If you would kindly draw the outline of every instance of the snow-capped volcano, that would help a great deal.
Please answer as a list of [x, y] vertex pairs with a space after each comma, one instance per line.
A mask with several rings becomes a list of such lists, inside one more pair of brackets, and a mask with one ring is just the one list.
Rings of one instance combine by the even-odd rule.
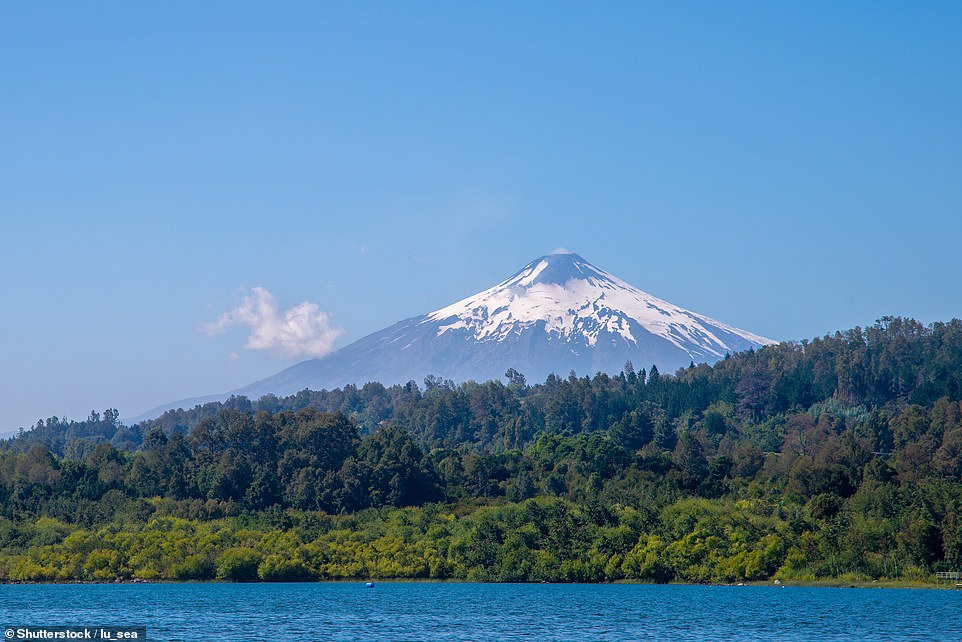
[[575, 253], [543, 255], [494, 287], [435, 311], [403, 321], [361, 339], [325, 357], [301, 362], [271, 377], [226, 394], [187, 400], [155, 409], [141, 418], [160, 415], [167, 408], [188, 407], [199, 402], [224, 399], [232, 393], [256, 399], [266, 394], [289, 395], [307, 388], [317, 390], [378, 381], [386, 385], [422, 380], [430, 374], [455, 381], [501, 379], [508, 368], [514, 368], [532, 382], [541, 382], [550, 374], [620, 372], [629, 359], [639, 368], [657, 365], [661, 372], [672, 373], [693, 361], [713, 363], [728, 354], [775, 342], [689, 311], [644, 292], [592, 265]]
[[728, 353], [772, 343], [769, 339], [738, 329], [681, 308], [642, 291], [592, 265], [575, 253], [544, 256], [533, 261], [507, 280], [478, 294], [426, 315], [421, 324], [439, 323], [438, 334], [464, 329], [476, 341], [504, 341], [542, 323], [544, 333], [561, 340], [595, 346], [599, 340], [620, 338], [627, 344], [636, 346], [654, 336], [670, 343], [686, 354], [685, 362], [717, 359]]

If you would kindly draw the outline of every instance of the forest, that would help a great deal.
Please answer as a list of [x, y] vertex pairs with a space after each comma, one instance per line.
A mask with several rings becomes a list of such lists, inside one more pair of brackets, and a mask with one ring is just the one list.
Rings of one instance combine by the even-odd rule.
[[354, 578], [418, 578], [521, 582], [660, 582], [932, 580], [936, 571], [962, 570], [962, 320], [923, 325], [911, 319], [886, 318], [869, 327], [728, 356], [712, 366], [694, 364], [671, 375], [627, 363], [619, 375], [553, 376], [534, 384], [510, 369], [502, 381], [454, 383], [436, 375], [390, 388], [377, 383], [253, 400], [240, 397], [167, 413], [154, 420], [126, 427], [112, 408], [77, 422], [52, 416], [0, 445], [0, 581], [229, 580], [293, 581]]

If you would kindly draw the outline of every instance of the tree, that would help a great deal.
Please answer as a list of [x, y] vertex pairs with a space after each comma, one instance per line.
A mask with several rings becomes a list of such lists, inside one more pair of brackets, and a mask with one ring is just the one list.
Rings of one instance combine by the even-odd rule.
[[609, 435], [614, 443], [632, 452], [637, 450], [650, 443], [654, 436], [654, 424], [648, 407], [643, 405], [636, 410], [626, 412], [622, 419], [610, 428]]
[[679, 485], [683, 488], [690, 489], [697, 489], [708, 476], [708, 464], [701, 444], [693, 434], [686, 432], [679, 436], [672, 458], [674, 463], [678, 470]]
[[653, 364], [648, 374], [648, 383], [649, 385], [658, 383], [660, 375], [659, 371], [656, 365]]
[[341, 472], [356, 476], [366, 490], [366, 503], [370, 506], [392, 505], [397, 506], [419, 505], [440, 499], [441, 495], [437, 474], [424, 454], [408, 432], [395, 425], [389, 425], [362, 442], [357, 452], [357, 458], [353, 463], [349, 460]]
[[509, 386], [513, 386], [515, 389], [522, 390], [526, 387], [526, 377], [514, 368], [510, 368], [504, 373], [509, 382]]

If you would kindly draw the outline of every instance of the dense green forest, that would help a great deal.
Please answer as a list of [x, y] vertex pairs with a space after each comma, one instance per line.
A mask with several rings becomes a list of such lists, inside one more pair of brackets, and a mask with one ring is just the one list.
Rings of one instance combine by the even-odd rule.
[[695, 365], [670, 375], [627, 365], [618, 376], [556, 377], [531, 385], [514, 370], [503, 381], [455, 384], [435, 376], [401, 386], [367, 385], [251, 401], [241, 397], [168, 413], [153, 421], [124, 427], [112, 409], [77, 422], [52, 417], [0, 445], [0, 580], [224, 579], [437, 578], [508, 581], [709, 581], [920, 578], [962, 566], [962, 320], [925, 326], [913, 320], [887, 317], [870, 327], [730, 356], [712, 366]]

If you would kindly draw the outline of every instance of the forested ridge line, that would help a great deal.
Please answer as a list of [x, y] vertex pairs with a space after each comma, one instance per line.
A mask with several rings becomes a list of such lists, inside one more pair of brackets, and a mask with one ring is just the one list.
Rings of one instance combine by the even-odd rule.
[[390, 388], [378, 384], [200, 406], [127, 428], [112, 409], [77, 423], [51, 417], [0, 448], [0, 580], [41, 580], [142, 578], [313, 579], [344, 577], [422, 577], [535, 581], [610, 581], [620, 579], [707, 581], [800, 577], [920, 577], [962, 566], [962, 321], [924, 325], [889, 317], [867, 328], [730, 356], [712, 366], [692, 366], [671, 376], [627, 365], [618, 376], [554, 377], [533, 386], [512, 370], [503, 382], [453, 384], [437, 377]]

